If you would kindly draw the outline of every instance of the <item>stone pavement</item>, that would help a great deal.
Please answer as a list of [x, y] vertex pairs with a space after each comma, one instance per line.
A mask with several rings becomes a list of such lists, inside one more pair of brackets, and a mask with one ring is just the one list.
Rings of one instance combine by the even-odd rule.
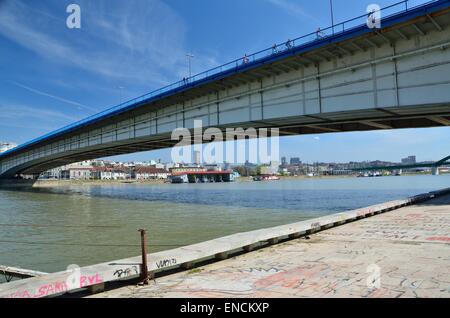
[[303, 238], [286, 242], [195, 269], [158, 278], [145, 287], [129, 286], [108, 291], [91, 297], [219, 297], [223, 298], [244, 297], [415, 297], [450, 297], [450, 194], [418, 205], [407, 207], [320, 232], [307, 239]]

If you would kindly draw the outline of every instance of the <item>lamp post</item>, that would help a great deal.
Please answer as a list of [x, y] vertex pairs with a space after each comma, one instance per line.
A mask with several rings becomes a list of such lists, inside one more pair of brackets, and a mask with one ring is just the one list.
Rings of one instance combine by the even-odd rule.
[[334, 19], [333, 4], [332, 0], [328, 1], [330, 2], [330, 12], [331, 16], [332, 28], [332, 32], [334, 36]]

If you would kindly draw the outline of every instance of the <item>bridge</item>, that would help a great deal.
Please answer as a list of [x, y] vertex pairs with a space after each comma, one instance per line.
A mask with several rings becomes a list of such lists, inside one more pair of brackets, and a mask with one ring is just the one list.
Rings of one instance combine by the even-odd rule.
[[0, 179], [12, 178], [22, 174], [35, 175], [52, 168], [79, 161], [130, 153], [172, 147], [179, 141], [170, 140], [172, 131], [179, 127], [194, 129], [194, 120], [202, 120], [204, 128], [215, 127], [224, 130], [229, 127], [280, 128], [280, 136], [386, 129], [417, 128], [450, 125], [450, 20], [450, 0], [437, 0], [412, 8], [405, 0], [382, 9], [381, 29], [373, 29], [366, 26], [367, 14], [303, 36], [246, 56], [149, 93], [23, 144], [0, 155]]
[[439, 172], [438, 168], [442, 166], [450, 165], [450, 156], [448, 156], [436, 162], [432, 163], [427, 163], [407, 164], [403, 165], [381, 166], [374, 166], [370, 167], [360, 168], [350, 169], [353, 171], [366, 171], [395, 170], [412, 169], [419, 168], [432, 168], [432, 172], [434, 175], [439, 174]]

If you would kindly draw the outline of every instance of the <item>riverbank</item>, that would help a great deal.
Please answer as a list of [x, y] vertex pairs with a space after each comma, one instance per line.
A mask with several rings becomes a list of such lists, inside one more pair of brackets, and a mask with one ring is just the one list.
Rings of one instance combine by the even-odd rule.
[[167, 183], [167, 180], [157, 179], [151, 179], [149, 180], [39, 180], [34, 183], [33, 187], [40, 188], [53, 187], [76, 186], [89, 186], [112, 185], [127, 185], [131, 184], [138, 185], [143, 184], [141, 185], [152, 184], [162, 184]]
[[[56, 187], [79, 186], [90, 186], [113, 185], [150, 185], [154, 184], [159, 185], [171, 183], [167, 180], [159, 179], [149, 179], [147, 180], [38, 180], [33, 183], [29, 182], [25, 182], [26, 185], [31, 184], [36, 188], [49, 188]], [[302, 175], [300, 176], [280, 176], [280, 180], [285, 181], [294, 180], [328, 180], [349, 179], [356, 178], [356, 175], [317, 176], [311, 176]], [[254, 182], [253, 177], [240, 177], [236, 178], [236, 182]], [[429, 174], [421, 174], [409, 173], [401, 175], [404, 177], [428, 175]], [[397, 178], [400, 176], [391, 176]]]
[[[113, 185], [149, 185], [154, 184], [159, 185], [166, 184], [170, 184], [169, 180], [157, 179], [151, 179], [147, 180], [39, 180], [33, 183], [33, 188], [49, 188], [56, 187], [79, 186], [90, 186]], [[312, 180], [343, 179], [354, 178], [357, 176], [317, 176], [313, 177], [303, 176], [280, 176], [280, 180]], [[253, 177], [240, 177], [235, 180], [237, 182], [254, 182]]]
[[[73, 186], [78, 187], [93, 186], [116, 185], [156, 185], [171, 184], [168, 180], [158, 179], [149, 179], [147, 180], [38, 180], [34, 182], [29, 181], [25, 183], [24, 182], [25, 186], [36, 188], [53, 188]], [[280, 180], [300, 180], [323, 179], [334, 179], [353, 178], [356, 176], [319, 176], [315, 177], [301, 176], [296, 177], [280, 177]], [[253, 177], [238, 177], [235, 181], [239, 183], [242, 182], [254, 182]]]

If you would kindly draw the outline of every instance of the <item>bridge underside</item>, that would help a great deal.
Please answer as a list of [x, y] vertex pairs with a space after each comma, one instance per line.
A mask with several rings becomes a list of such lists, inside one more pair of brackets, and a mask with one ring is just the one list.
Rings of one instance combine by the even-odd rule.
[[176, 127], [194, 128], [194, 120], [202, 120], [204, 128], [217, 127], [223, 131], [227, 128], [280, 128], [280, 136], [375, 130], [450, 126], [450, 9], [441, 9], [389, 25], [383, 29], [338, 37], [336, 41], [316, 41], [303, 50], [287, 54], [268, 63], [245, 66], [244, 70], [191, 87], [186, 90], [143, 103], [138, 107], [121, 112], [71, 131], [0, 157], [0, 178], [9, 178], [17, 174], [37, 174], [52, 168], [79, 161], [143, 151], [173, 147], [178, 141], [171, 140], [171, 133]]

